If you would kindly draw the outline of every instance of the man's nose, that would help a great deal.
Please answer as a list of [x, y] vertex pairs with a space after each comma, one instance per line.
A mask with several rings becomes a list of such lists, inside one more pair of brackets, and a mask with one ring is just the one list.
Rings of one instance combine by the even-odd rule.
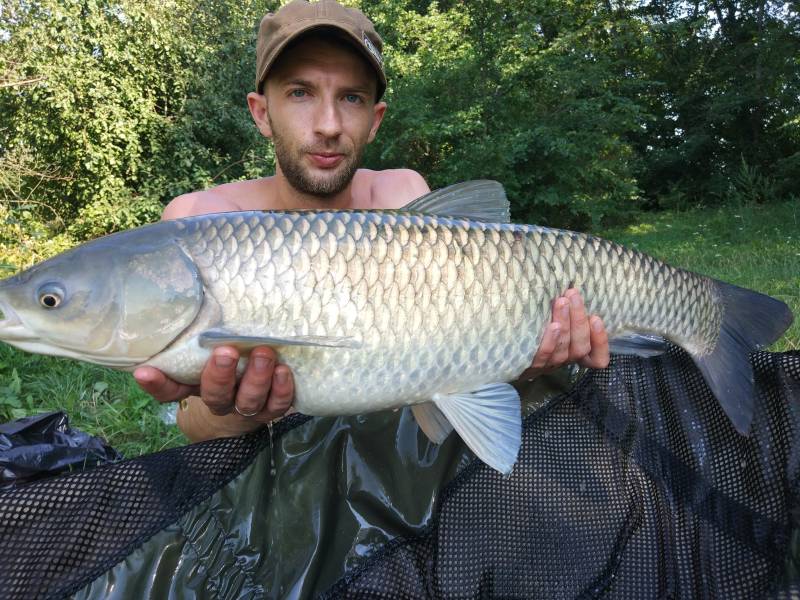
[[324, 99], [319, 105], [315, 115], [314, 131], [318, 134], [328, 138], [336, 137], [342, 133], [342, 118], [338, 107], [334, 99]]

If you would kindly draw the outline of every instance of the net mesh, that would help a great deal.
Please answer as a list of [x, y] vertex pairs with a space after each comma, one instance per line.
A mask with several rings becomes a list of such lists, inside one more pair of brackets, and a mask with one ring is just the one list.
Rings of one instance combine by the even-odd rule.
[[[156, 533], [175, 521], [193, 507], [204, 501], [242, 471], [269, 442], [265, 433], [239, 438], [227, 438], [164, 451], [92, 470], [51, 478], [0, 494], [0, 599], [58, 598], [67, 596], [98, 577]], [[308, 418], [297, 415], [276, 426], [278, 434]]]
[[526, 419], [519, 463], [507, 478], [476, 461], [449, 486], [427, 534], [395, 543], [334, 585], [326, 597], [361, 598], [597, 598], [727, 598], [797, 597], [796, 570], [790, 558], [789, 534], [798, 515], [798, 438], [800, 386], [800, 354], [754, 356], [760, 398], [753, 434], [747, 439], [735, 433], [689, 358], [677, 349], [660, 359], [645, 361], [629, 357], [616, 357], [610, 369], [591, 373], [576, 389]]
[[[505, 477], [474, 460], [445, 488], [432, 521], [420, 536], [397, 538], [355, 566], [325, 594], [330, 598], [595, 598], [715, 598], [794, 597], [796, 568], [790, 557], [790, 535], [798, 518], [800, 353], [753, 355], [759, 399], [751, 437], [736, 434], [686, 354], [676, 349], [663, 357], [647, 360], [616, 356], [608, 369], [588, 373], [573, 390], [526, 417], [519, 460], [510, 476]], [[253, 435], [178, 448], [108, 466], [40, 481], [0, 494], [0, 598], [64, 597], [82, 588], [241, 473], [270, 442], [266, 431]], [[308, 420], [297, 414], [278, 423], [273, 434], [277, 437]]]

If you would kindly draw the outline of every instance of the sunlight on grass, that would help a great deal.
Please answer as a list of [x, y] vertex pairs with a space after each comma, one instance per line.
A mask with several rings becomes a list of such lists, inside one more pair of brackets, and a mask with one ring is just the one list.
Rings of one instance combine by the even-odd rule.
[[654, 225], [650, 223], [640, 223], [638, 224], [630, 225], [625, 229], [626, 233], [634, 235], [640, 235], [653, 233], [656, 229]]

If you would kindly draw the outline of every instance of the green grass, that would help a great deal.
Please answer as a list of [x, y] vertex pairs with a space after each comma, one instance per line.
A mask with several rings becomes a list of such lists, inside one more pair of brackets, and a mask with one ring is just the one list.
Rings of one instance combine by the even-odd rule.
[[0, 422], [27, 415], [58, 410], [66, 412], [72, 426], [105, 439], [127, 458], [187, 443], [176, 426], [165, 423], [165, 408], [155, 402], [137, 386], [129, 374], [65, 359], [26, 354], [0, 342]]
[[[795, 314], [800, 316], [800, 207], [797, 202], [777, 205], [740, 207], [736, 209], [713, 209], [641, 215], [640, 221], [629, 226], [601, 231], [599, 235], [645, 252], [672, 264], [772, 295], [788, 303]], [[0, 421], [44, 411], [63, 410], [69, 415], [73, 426], [103, 437], [127, 457], [187, 443], [176, 427], [164, 423], [162, 408], [139, 389], [128, 374], [63, 359], [28, 355], [0, 343]], [[800, 323], [796, 322], [783, 338], [771, 348], [777, 351], [800, 348]]]

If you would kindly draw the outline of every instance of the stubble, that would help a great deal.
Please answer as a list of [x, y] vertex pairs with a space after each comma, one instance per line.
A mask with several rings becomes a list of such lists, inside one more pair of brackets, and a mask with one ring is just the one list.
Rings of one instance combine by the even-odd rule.
[[364, 150], [363, 146], [354, 148], [353, 152], [344, 154], [342, 161], [335, 169], [331, 169], [329, 174], [321, 175], [315, 175], [303, 164], [302, 159], [304, 154], [323, 151], [332, 151], [341, 152], [340, 148], [326, 148], [303, 146], [293, 147], [287, 136], [277, 129], [271, 118], [268, 117], [272, 133], [275, 155], [282, 172], [292, 187], [302, 193], [321, 198], [327, 198], [335, 196], [347, 188], [354, 176], [361, 162]]

